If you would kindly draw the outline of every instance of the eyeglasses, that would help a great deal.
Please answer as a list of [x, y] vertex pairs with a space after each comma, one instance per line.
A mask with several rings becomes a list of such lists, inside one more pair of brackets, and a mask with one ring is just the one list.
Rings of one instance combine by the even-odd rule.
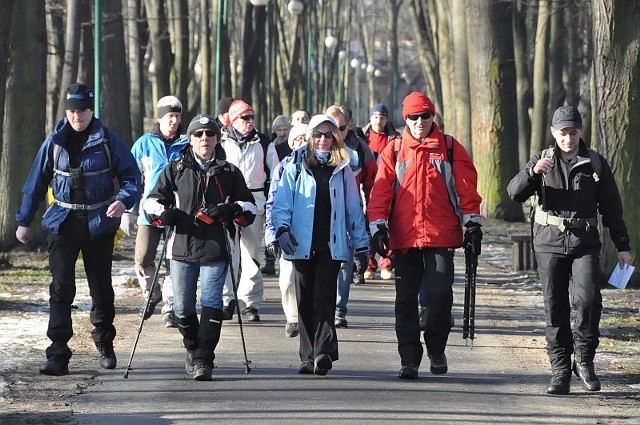
[[406, 117], [409, 119], [413, 121], [419, 120], [417, 119], [419, 118], [423, 118], [421, 119], [426, 120], [432, 117], [434, 113], [430, 112], [423, 112], [425, 113], [417, 114], [410, 114]]
[[239, 118], [245, 121], [255, 120], [254, 119], [254, 115], [243, 115], [245, 116], [240, 116]]
[[333, 134], [331, 131], [325, 132], [318, 131], [314, 131], [313, 135], [315, 139], [320, 139], [324, 136], [325, 139], [331, 139], [333, 138]]
[[343, 125], [338, 127], [340, 131], [344, 131], [347, 127], [347, 124], [345, 124]]
[[216, 133], [212, 130], [198, 130], [193, 132], [193, 136], [200, 138], [204, 134], [209, 137], [213, 137], [215, 134]]

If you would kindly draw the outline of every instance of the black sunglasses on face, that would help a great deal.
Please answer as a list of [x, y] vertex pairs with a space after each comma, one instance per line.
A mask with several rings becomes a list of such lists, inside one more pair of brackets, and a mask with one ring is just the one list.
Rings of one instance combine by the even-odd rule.
[[215, 134], [216, 133], [212, 130], [198, 130], [193, 132], [193, 136], [198, 137], [202, 137], [203, 134], [207, 134], [205, 135], [212, 138]]
[[240, 116], [239, 118], [245, 121], [255, 120], [254, 119], [254, 115], [243, 115], [245, 116]]
[[342, 126], [340, 126], [338, 127], [341, 132], [345, 130], [347, 128], [347, 124], [346, 124]]
[[431, 112], [423, 112], [425, 113], [417, 114], [410, 114], [406, 117], [409, 119], [413, 121], [415, 121], [419, 118], [421, 118], [424, 120], [431, 118], [433, 115], [433, 113]]
[[324, 135], [325, 139], [332, 139], [333, 137], [333, 133], [329, 131], [328, 132], [314, 131], [313, 136], [318, 139], [322, 138]]

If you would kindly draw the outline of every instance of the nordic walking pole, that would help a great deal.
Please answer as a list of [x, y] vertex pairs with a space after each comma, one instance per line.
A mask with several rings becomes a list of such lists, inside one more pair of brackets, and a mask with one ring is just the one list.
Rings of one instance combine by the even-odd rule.
[[246, 347], [240, 310], [237, 293], [237, 284], [232, 262], [233, 262], [230, 245], [229, 238], [232, 236], [229, 232], [227, 223], [223, 219], [222, 223], [225, 233], [225, 238], [226, 246], [229, 258], [228, 265], [228, 270], [231, 274], [231, 278], [232, 284], [236, 305], [236, 309], [240, 331], [245, 361], [244, 360], [245, 369], [246, 367], [245, 373], [250, 373], [251, 371], [250, 365], [252, 362], [248, 360]]
[[476, 284], [476, 274], [478, 262], [478, 256], [472, 252], [472, 247], [465, 247], [465, 294], [463, 320], [463, 338], [467, 344], [469, 339], [471, 342], [471, 348], [473, 348], [473, 340], [475, 336], [475, 306]]
[[142, 315], [134, 343], [126, 369], [123, 375], [124, 380], [128, 378], [129, 371], [132, 370], [131, 367], [132, 362], [145, 320], [144, 318], [149, 308], [151, 300], [151, 297], [159, 279], [160, 269], [165, 259], [168, 240], [172, 232], [172, 228], [167, 228], [165, 235], [165, 239], [158, 263], [154, 275], [151, 286], [149, 290], [149, 295], [145, 302], [145, 308]]

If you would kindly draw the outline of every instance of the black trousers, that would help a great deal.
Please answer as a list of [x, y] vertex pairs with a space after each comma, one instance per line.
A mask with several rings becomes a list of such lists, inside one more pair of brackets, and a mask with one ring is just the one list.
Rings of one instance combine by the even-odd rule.
[[[596, 350], [599, 344], [599, 325], [602, 309], [602, 300], [599, 284], [600, 271], [599, 266], [599, 252], [595, 250], [569, 255], [554, 253], [536, 252], [536, 259], [538, 263], [538, 272], [542, 283], [546, 320], [545, 334], [547, 343], [547, 352], [553, 369], [569, 369], [571, 364], [571, 356], [575, 351], [575, 359], [579, 362], [593, 362]], [[573, 312], [573, 327], [571, 322], [572, 310]]]
[[86, 219], [79, 219], [70, 215], [61, 226], [59, 235], [49, 234], [48, 239], [49, 265], [52, 276], [50, 287], [50, 311], [47, 335], [53, 343], [46, 349], [47, 358], [53, 358], [60, 361], [67, 361], [72, 356], [67, 344], [73, 335], [71, 312], [71, 306], [76, 295], [75, 274], [75, 265], [81, 250], [92, 302], [90, 317], [91, 323], [95, 326], [91, 336], [99, 350], [105, 345], [111, 346], [116, 333], [113, 323], [115, 314], [114, 295], [111, 278], [112, 256], [115, 233], [105, 234], [91, 241]]
[[301, 361], [312, 361], [320, 354], [328, 354], [334, 361], [338, 360], [338, 343], [335, 325], [335, 317], [337, 282], [337, 278], [341, 263], [332, 259], [330, 251], [325, 251], [317, 254], [309, 260], [293, 260], [295, 286], [298, 306], [298, 312], [300, 347], [299, 353]]
[[454, 278], [453, 249], [445, 248], [413, 248], [404, 253], [398, 249], [393, 252], [396, 275], [395, 326], [398, 343], [398, 349], [401, 359], [401, 364], [419, 366], [422, 359], [423, 349], [420, 337], [418, 305], [418, 295], [424, 278], [426, 282], [430, 308], [427, 325], [427, 330], [423, 333], [428, 353], [433, 354], [444, 353], [451, 328], [450, 316], [453, 303], [453, 295], [452, 286]]

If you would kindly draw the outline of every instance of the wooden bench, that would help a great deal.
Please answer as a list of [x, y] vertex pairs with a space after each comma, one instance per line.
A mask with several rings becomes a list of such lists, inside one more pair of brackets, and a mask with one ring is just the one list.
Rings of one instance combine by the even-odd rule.
[[509, 239], [513, 242], [512, 251], [512, 265], [514, 270], [521, 271], [533, 269], [537, 269], [537, 264], [534, 253], [531, 249], [531, 238], [530, 234], [512, 234]]

